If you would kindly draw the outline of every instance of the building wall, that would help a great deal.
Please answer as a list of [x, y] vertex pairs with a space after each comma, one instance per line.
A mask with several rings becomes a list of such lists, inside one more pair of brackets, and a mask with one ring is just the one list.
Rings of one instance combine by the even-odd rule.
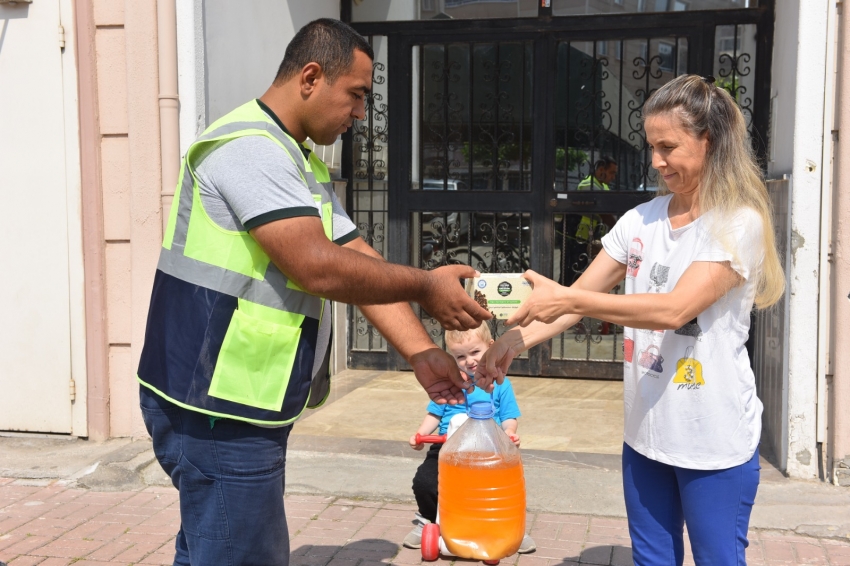
[[820, 224], [823, 175], [824, 113], [824, 92], [827, 46], [825, 41], [802, 41], [802, 38], [827, 38], [828, 0], [784, 0], [777, 3], [772, 78], [773, 85], [772, 98], [774, 109], [772, 114], [769, 176], [774, 178], [786, 174], [792, 174], [791, 221], [792, 225], [791, 266], [787, 290], [790, 300], [790, 345], [788, 387], [788, 436], [785, 447], [788, 459], [780, 464], [792, 478], [818, 478], [817, 412], [818, 392], [818, 291], [820, 280]]
[[[0, 196], [6, 213], [0, 249], [6, 268], [0, 280], [0, 310], [3, 324], [0, 328], [0, 430], [86, 436], [87, 396], [85, 333], [85, 294], [81, 215], [77, 88], [77, 63], [73, 4], [71, 0], [47, 2], [0, 4], [0, 173]], [[22, 213], [36, 208], [38, 229], [33, 229], [33, 214]]]
[[[831, 230], [833, 255], [831, 288], [832, 344], [843, 345], [850, 343], [850, 330], [846, 323], [850, 318], [850, 14], [845, 10], [838, 17], [838, 42], [835, 111], [835, 139], [832, 225]], [[835, 347], [829, 390], [828, 456], [827, 469], [830, 473], [829, 480], [838, 485], [850, 486], [850, 392], [850, 351], [845, 347]]]
[[[192, 141], [201, 134], [207, 125], [206, 115], [205, 58], [203, 0], [176, 2], [179, 113], [180, 154], [184, 155]], [[165, 209], [170, 207], [170, 202], [164, 204]]]
[[[84, 219], [86, 226], [87, 332], [88, 342], [90, 437], [144, 435], [134, 378], [144, 334], [150, 289], [161, 242], [163, 211], [169, 203], [161, 201], [157, 69], [156, 0], [78, 0], [78, 41], [90, 44], [92, 65], [80, 87], [82, 149], [89, 135], [96, 145], [84, 150], [83, 163], [95, 164], [84, 175]], [[771, 176], [790, 172], [794, 178], [791, 296], [791, 353], [789, 377], [789, 404], [788, 473], [795, 477], [817, 477], [817, 355], [821, 193], [823, 182], [823, 142], [824, 92], [819, 86], [825, 81], [826, 49], [822, 42], [800, 42], [801, 37], [827, 37], [827, 0], [791, 0], [778, 2], [773, 70], [775, 116], [783, 117], [772, 124]], [[248, 99], [261, 95], [272, 79], [288, 42], [299, 27], [318, 16], [338, 17], [339, 1], [285, 2], [259, 0], [249, 8], [222, 0], [178, 2], [181, 151], [210, 122]]]
[[77, 25], [83, 58], [87, 50], [93, 59], [91, 68], [81, 68], [80, 98], [81, 112], [81, 146], [87, 149], [83, 158], [84, 202], [91, 206], [84, 219], [89, 236], [86, 241], [88, 297], [87, 314], [91, 387], [93, 392], [89, 399], [92, 413], [90, 436], [97, 438], [145, 435], [139, 408], [135, 372], [143, 340], [150, 292], [161, 240], [160, 167], [157, 70], [156, 0], [79, 0]]
[[206, 0], [203, 7], [204, 37], [206, 120], [207, 126], [234, 108], [253, 98], [261, 96], [272, 82], [289, 41], [304, 24], [321, 17], [339, 18], [339, 0], [288, 1], [272, 0], [255, 0], [249, 3], [226, 0]]
[[[138, 387], [135, 374], [142, 347], [151, 287], [173, 189], [162, 189], [158, 95], [157, 0], [78, 0], [75, 5], [75, 28], [80, 49], [80, 127], [86, 290], [86, 355], [89, 371], [89, 436], [95, 439], [146, 435], [138, 405]], [[273, 79], [286, 45], [300, 26], [318, 17], [339, 17], [339, 3], [335, 0], [319, 0], [307, 3], [264, 0], [245, 5], [213, 0], [177, 3], [181, 153], [210, 122], [245, 101], [261, 95]], [[211, 24], [214, 48], [210, 50], [205, 34], [205, 16]]]

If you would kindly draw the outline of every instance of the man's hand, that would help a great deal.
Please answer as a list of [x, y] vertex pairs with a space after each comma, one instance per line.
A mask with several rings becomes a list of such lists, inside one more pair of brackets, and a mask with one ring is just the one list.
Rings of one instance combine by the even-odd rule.
[[409, 362], [415, 373], [416, 378], [434, 402], [441, 404], [456, 404], [464, 401], [463, 388], [469, 385], [462, 376], [454, 359], [447, 353], [435, 345], [411, 356]]
[[415, 434], [410, 437], [409, 442], [410, 446], [415, 450], [419, 451], [420, 450], [424, 447], [424, 443], [417, 443], [416, 440], [416, 436]]
[[438, 268], [427, 273], [429, 280], [427, 291], [418, 303], [447, 330], [467, 330], [476, 328], [485, 320], [489, 320], [493, 316], [467, 294], [460, 283], [460, 279], [476, 277], [477, 273], [472, 267], [460, 265], [451, 265]]
[[569, 296], [570, 289], [529, 269], [522, 275], [531, 285], [533, 290], [531, 294], [511, 317], [506, 321], [506, 325], [518, 325], [525, 327], [535, 320], [548, 324], [552, 323], [565, 314], [569, 314], [569, 305], [565, 303]]

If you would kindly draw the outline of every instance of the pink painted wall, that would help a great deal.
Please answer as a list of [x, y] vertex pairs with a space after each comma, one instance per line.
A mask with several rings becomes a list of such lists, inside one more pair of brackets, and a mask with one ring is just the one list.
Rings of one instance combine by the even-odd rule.
[[[135, 374], [143, 339], [149, 298], [161, 240], [160, 167], [158, 97], [158, 72], [156, 0], [79, 0], [77, 27], [81, 43], [90, 43], [94, 68], [80, 81], [92, 84], [91, 92], [81, 91], [81, 130], [89, 129], [88, 135], [81, 136], [81, 144], [89, 158], [83, 164], [86, 180], [84, 200], [91, 199], [88, 215], [86, 248], [88, 285], [101, 288], [102, 304], [88, 304], [87, 333], [90, 342], [89, 356], [107, 367], [104, 377], [93, 376], [101, 394], [89, 402], [94, 415], [106, 413], [105, 422], [93, 424], [92, 437], [146, 436], [138, 405], [138, 387]], [[80, 15], [91, 17], [88, 23]]]
[[839, 15], [835, 114], [836, 130], [834, 156], [832, 239], [833, 251], [831, 271], [833, 368], [834, 374], [828, 384], [829, 388], [828, 423], [828, 465], [832, 474], [831, 480], [836, 484], [850, 486], [850, 364], [850, 350], [846, 347], [850, 340], [850, 238], [850, 16], [846, 9]]

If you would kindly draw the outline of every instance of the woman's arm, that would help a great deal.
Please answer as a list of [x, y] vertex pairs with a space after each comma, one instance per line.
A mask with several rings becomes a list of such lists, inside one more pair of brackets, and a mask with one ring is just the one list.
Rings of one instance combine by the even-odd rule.
[[623, 295], [613, 295], [587, 289], [561, 286], [553, 281], [532, 272], [526, 274], [534, 289], [532, 294], [506, 323], [530, 327], [537, 321], [545, 323], [559, 321], [568, 313], [578, 316], [590, 316], [629, 327], [649, 329], [678, 329], [725, 295], [728, 291], [742, 283], [743, 279], [733, 270], [728, 262], [709, 262], [701, 261], [692, 263], [678, 281], [673, 290], [667, 293], [655, 294], [650, 293]]
[[[483, 356], [476, 371], [476, 385], [486, 390], [492, 390], [493, 380], [501, 384], [511, 362], [517, 355], [542, 342], [565, 331], [581, 319], [582, 315], [570, 313], [563, 313], [548, 324], [541, 322], [531, 322], [525, 326], [513, 328], [502, 335]], [[614, 260], [603, 249], [571, 288], [602, 293], [607, 293], [617, 285], [625, 276], [626, 266]], [[519, 309], [518, 314], [524, 312], [525, 307]], [[535, 299], [534, 292], [529, 300]]]

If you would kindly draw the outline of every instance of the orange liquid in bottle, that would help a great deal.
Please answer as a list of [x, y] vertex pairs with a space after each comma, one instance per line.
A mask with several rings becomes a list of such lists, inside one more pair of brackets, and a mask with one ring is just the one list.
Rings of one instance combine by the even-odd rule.
[[525, 532], [526, 504], [524, 476], [521, 458], [509, 463], [488, 454], [467, 452], [458, 455], [462, 460], [455, 462], [439, 461], [438, 492], [438, 501], [440, 532], [448, 550], [458, 557], [481, 560], [492, 560], [508, 557], [518, 550]]

